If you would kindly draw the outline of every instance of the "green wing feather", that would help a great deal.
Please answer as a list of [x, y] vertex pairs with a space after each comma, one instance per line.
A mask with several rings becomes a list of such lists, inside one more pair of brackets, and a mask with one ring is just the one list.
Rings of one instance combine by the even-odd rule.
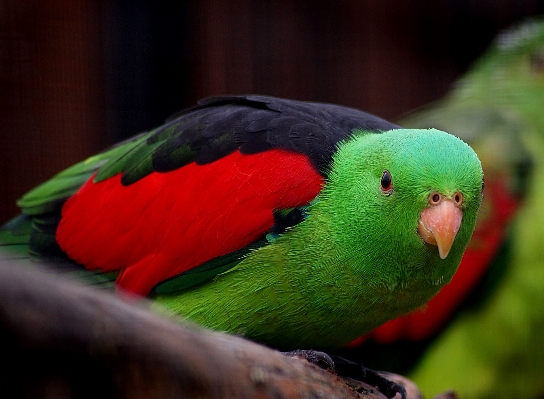
[[256, 242], [252, 245], [239, 250], [213, 259], [195, 268], [189, 270], [179, 275], [162, 282], [153, 289], [153, 293], [158, 294], [164, 294], [182, 291], [202, 283], [232, 268], [242, 261], [244, 257], [252, 251], [267, 244], [267, 240], [263, 239]]
[[46, 235], [38, 234], [37, 231], [43, 228], [44, 224], [43, 220], [36, 220], [24, 214], [16, 217], [0, 227], [0, 259], [9, 261], [10, 264], [31, 267], [47, 268], [49, 271], [54, 272], [62, 273], [63, 278], [71, 279], [102, 288], [113, 288], [116, 273], [104, 273], [92, 272], [75, 263], [70, 260], [60, 252], [50, 256], [46, 257], [41, 256], [37, 257], [29, 249], [29, 245], [30, 241], [37, 238], [41, 240], [48, 239]]
[[232, 268], [242, 261], [250, 253], [275, 241], [280, 237], [282, 233], [296, 225], [308, 216], [308, 211], [309, 205], [304, 207], [278, 210], [274, 212], [275, 223], [271, 230], [266, 236], [250, 245], [239, 250], [213, 259], [195, 268], [191, 269], [156, 286], [152, 291], [156, 294], [164, 294], [186, 290], [210, 279], [221, 273], [225, 272]]
[[145, 140], [154, 132], [150, 131], [139, 135], [127, 141], [122, 142], [107, 150], [91, 157], [68, 168], [59, 173], [47, 181], [28, 192], [17, 203], [23, 214], [34, 216], [50, 213], [58, 210], [63, 202], [72, 195], [99, 169], [99, 174], [96, 178], [97, 181], [103, 180], [116, 174], [124, 170], [132, 159], [129, 155], [135, 150], [141, 147]]

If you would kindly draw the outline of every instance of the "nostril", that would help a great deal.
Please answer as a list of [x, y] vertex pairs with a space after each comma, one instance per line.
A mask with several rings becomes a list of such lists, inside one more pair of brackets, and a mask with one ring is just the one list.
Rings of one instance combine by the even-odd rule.
[[456, 193], [454, 196], [454, 201], [456, 205], [461, 205], [463, 202], [463, 197], [461, 193]]
[[431, 205], [436, 205], [441, 202], [442, 196], [438, 193], [434, 193], [430, 195], [429, 201]]

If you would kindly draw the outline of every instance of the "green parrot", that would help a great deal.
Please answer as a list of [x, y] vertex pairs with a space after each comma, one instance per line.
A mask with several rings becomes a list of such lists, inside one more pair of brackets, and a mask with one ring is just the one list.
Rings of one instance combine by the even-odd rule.
[[[542, 342], [544, 326], [544, 212], [541, 199], [544, 195], [544, 19], [538, 18], [524, 21], [501, 33], [488, 50], [466, 75], [461, 78], [445, 98], [403, 118], [399, 123], [404, 126], [421, 128], [432, 126], [452, 133], [462, 138], [474, 148], [482, 162], [486, 178], [486, 189], [475, 232], [458, 272], [451, 285], [458, 287], [457, 297], [447, 297], [448, 313], [441, 309], [440, 316], [447, 319], [472, 289], [477, 289], [469, 297], [469, 301], [426, 350], [408, 376], [413, 379], [425, 395], [429, 397], [453, 388], [461, 398], [539, 398], [544, 396], [544, 346]], [[407, 339], [413, 346], [437, 332], [438, 324], [422, 323], [426, 311], [416, 316], [420, 331], [412, 335], [394, 332], [395, 339]], [[443, 290], [429, 305], [429, 314], [433, 313], [433, 306], [447, 290]], [[486, 272], [483, 279], [475, 275]]]
[[1, 252], [11, 252], [12, 261], [25, 263], [29, 258], [54, 264], [97, 282], [113, 281], [118, 292], [151, 297], [156, 305], [211, 329], [237, 334], [281, 350], [303, 349], [334, 350], [392, 318], [422, 306], [452, 279], [472, 234], [482, 197], [483, 173], [477, 154], [458, 137], [433, 129], [405, 129], [359, 110], [331, 104], [305, 102], [255, 95], [208, 98], [172, 117], [162, 126], [139, 135], [71, 167], [24, 195], [18, 203], [23, 213], [0, 229]]

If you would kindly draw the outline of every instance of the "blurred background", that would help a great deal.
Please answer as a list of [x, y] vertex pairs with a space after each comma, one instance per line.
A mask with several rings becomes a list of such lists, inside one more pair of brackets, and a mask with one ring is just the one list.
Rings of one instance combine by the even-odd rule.
[[0, 220], [6, 220], [18, 213], [14, 201], [29, 189], [64, 168], [121, 139], [160, 124], [171, 114], [205, 96], [226, 93], [257, 93], [307, 100], [331, 102], [357, 107], [389, 119], [396, 119], [408, 111], [444, 95], [452, 83], [486, 47], [498, 31], [525, 17], [544, 13], [544, 2], [537, 0], [452, 0], [388, 1], [382, 0], [304, 1], [255, 0], [162, 2], [147, 0], [125, 1], [58, 0], [52, 1], [0, 0]]

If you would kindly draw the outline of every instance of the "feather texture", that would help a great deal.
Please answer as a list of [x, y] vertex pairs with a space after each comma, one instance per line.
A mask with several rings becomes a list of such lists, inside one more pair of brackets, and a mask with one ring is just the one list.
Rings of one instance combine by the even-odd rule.
[[[25, 195], [18, 203], [27, 217], [13, 221], [0, 235], [17, 231], [17, 226], [31, 222], [29, 250], [35, 257], [64, 256], [65, 261], [81, 264], [80, 271], [116, 277], [116, 288], [152, 297], [158, 305], [211, 328], [237, 333], [278, 348], [338, 348], [389, 319], [420, 307], [452, 279], [472, 232], [481, 200], [482, 168], [474, 151], [458, 138], [437, 130], [406, 130], [363, 111], [331, 104], [302, 102], [263, 96], [230, 96], [202, 100], [200, 104], [171, 117], [164, 125], [119, 144], [72, 167]], [[445, 258], [433, 243], [419, 234], [422, 213], [430, 208], [441, 209], [435, 194], [456, 212], [458, 223]], [[451, 222], [438, 218], [437, 224]]]

